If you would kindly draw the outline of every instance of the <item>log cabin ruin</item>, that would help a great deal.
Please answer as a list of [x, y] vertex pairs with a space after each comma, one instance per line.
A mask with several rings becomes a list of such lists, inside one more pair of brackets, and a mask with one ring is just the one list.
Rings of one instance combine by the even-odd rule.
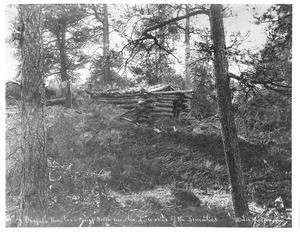
[[128, 110], [119, 117], [123, 119], [135, 123], [153, 123], [157, 118], [166, 116], [171, 117], [179, 118], [181, 115], [190, 113], [191, 108], [192, 90], [177, 90], [170, 85], [157, 85], [146, 88], [139, 89], [135, 88], [122, 91], [88, 91], [91, 97], [99, 102], [111, 104], [116, 105], [123, 109]]
[[[166, 85], [160, 84], [145, 88], [133, 87], [122, 91], [100, 90], [91, 90], [91, 89], [78, 92], [77, 94], [82, 95], [86, 93], [95, 101], [99, 103], [105, 103], [115, 105], [127, 111], [120, 116], [121, 119], [135, 123], [153, 123], [157, 118], [164, 117], [173, 117], [178, 119], [180, 116], [188, 114], [191, 110], [191, 102], [193, 91], [191, 90], [176, 90], [172, 85]], [[14, 82], [6, 82], [6, 97], [8, 101], [10, 97], [14, 97], [16, 100], [20, 100], [21, 88], [22, 90], [21, 84]], [[46, 99], [45, 106], [64, 105], [67, 98], [52, 98], [56, 96], [55, 91], [46, 87]], [[50, 95], [48, 91], [52, 91]], [[9, 100], [7, 104], [9, 104]]]

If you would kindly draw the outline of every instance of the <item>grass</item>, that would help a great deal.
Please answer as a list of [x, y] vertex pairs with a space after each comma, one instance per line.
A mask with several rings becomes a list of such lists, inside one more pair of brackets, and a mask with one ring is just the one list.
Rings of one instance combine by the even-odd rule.
[[[221, 138], [216, 134], [194, 134], [188, 123], [182, 123], [170, 118], [158, 119], [153, 127], [161, 130], [160, 134], [144, 124], [139, 126], [119, 120], [117, 116], [121, 114], [122, 110], [104, 105], [88, 105], [88, 107], [75, 110], [58, 107], [47, 108], [48, 143], [49, 167], [53, 178], [48, 185], [49, 208], [48, 218], [42, 222], [32, 221], [32, 226], [143, 226], [168, 226], [233, 227], [237, 225], [234, 219]], [[286, 203], [290, 205], [290, 177], [283, 173], [287, 166], [281, 167], [279, 158], [270, 158], [264, 152], [252, 145], [243, 142], [240, 146], [245, 175], [248, 181], [267, 173], [264, 179], [248, 183], [246, 192], [255, 227], [291, 227], [290, 213], [267, 212], [272, 209], [269, 202], [275, 200], [280, 194]], [[14, 226], [18, 218], [15, 214], [18, 207], [18, 198], [19, 188], [15, 171], [20, 167], [18, 151], [7, 163], [7, 226]], [[10, 151], [17, 146], [18, 140], [9, 127], [16, 127], [19, 116], [16, 111], [7, 118], [7, 140]], [[262, 159], [267, 159], [272, 169], [264, 166]], [[55, 175], [62, 178], [55, 180]], [[177, 129], [175, 133], [173, 126]]]

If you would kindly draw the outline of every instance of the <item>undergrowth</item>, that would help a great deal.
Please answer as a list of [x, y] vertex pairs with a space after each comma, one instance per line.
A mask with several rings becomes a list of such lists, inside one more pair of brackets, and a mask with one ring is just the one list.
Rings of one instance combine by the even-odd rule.
[[[48, 202], [49, 206], [47, 220], [40, 222], [32, 220], [32, 226], [212, 226], [236, 226], [231, 205], [225, 160], [220, 136], [216, 134], [194, 134], [190, 122], [166, 118], [157, 119], [153, 126], [139, 125], [120, 120], [118, 116], [122, 114], [123, 110], [107, 105], [91, 103], [81, 105], [75, 109], [66, 109], [62, 107], [47, 107], [47, 145], [49, 176]], [[253, 227], [291, 227], [291, 221], [286, 213], [264, 212], [267, 208], [272, 209], [274, 200], [281, 195], [287, 208], [291, 206], [291, 193], [290, 162], [281, 156], [268, 153], [270, 150], [245, 142], [239, 142], [246, 181], [248, 201], [264, 207], [264, 211], [253, 215]], [[20, 168], [20, 152], [15, 152], [7, 161], [7, 226], [14, 226], [18, 220], [17, 214], [19, 189], [18, 176]], [[19, 125], [14, 123], [21, 117], [17, 112], [7, 117], [7, 154], [18, 146]]]

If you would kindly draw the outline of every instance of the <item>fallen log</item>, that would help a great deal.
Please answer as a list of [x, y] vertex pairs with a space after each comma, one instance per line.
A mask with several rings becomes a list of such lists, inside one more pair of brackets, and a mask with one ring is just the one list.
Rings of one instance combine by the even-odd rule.
[[57, 99], [47, 100], [45, 104], [47, 106], [61, 105], [65, 104], [66, 98], [59, 98]]

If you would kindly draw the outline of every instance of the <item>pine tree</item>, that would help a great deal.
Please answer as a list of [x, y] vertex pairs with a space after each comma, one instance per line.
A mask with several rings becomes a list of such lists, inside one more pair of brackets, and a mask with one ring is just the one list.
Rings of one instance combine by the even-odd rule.
[[214, 4], [211, 7], [211, 25], [214, 54], [214, 64], [216, 80], [216, 84], [218, 99], [219, 116], [222, 128], [222, 134], [223, 144], [231, 187], [232, 200], [236, 217], [240, 218], [248, 216], [248, 206], [245, 198], [244, 189], [241, 161], [239, 148], [236, 128], [234, 118], [234, 114], [231, 100], [230, 79], [228, 75], [228, 63], [226, 57], [225, 37], [222, 12], [222, 5]]
[[49, 42], [48, 41], [48, 46], [45, 46], [46, 58], [46, 67], [57, 69], [55, 73], [59, 74], [62, 82], [66, 84], [63, 90], [64, 94], [66, 97], [66, 107], [72, 107], [72, 100], [71, 85], [75, 70], [86, 62], [85, 56], [80, 49], [88, 38], [89, 29], [83, 27], [77, 28], [79, 21], [83, 20], [86, 16], [85, 8], [76, 4], [69, 5], [63, 4], [57, 5], [46, 5], [45, 10], [45, 31], [51, 33], [52, 39], [50, 35], [50, 41], [55, 41], [55, 45]]
[[42, 20], [42, 5], [20, 5], [20, 28], [22, 28], [22, 33], [20, 43], [22, 62], [22, 69], [21, 73], [22, 83], [22, 116], [21, 120], [22, 130], [22, 170], [21, 193], [21, 216], [20, 226], [28, 226], [28, 217], [41, 218], [46, 217], [47, 208], [46, 191], [47, 169], [47, 165], [45, 145], [46, 140], [45, 133], [45, 114], [44, 110], [45, 92], [43, 70], [43, 53], [42, 30], [43, 21]]

